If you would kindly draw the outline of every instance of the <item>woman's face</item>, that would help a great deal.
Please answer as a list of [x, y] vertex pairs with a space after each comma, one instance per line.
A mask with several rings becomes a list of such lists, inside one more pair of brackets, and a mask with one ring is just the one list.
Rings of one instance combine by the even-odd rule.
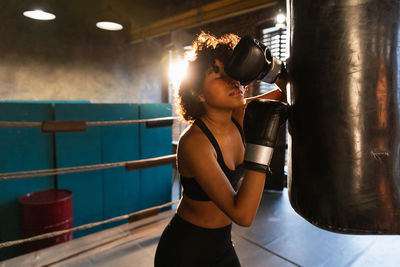
[[200, 101], [209, 106], [216, 108], [222, 108], [233, 109], [239, 107], [243, 104], [244, 100], [243, 95], [243, 86], [241, 86], [239, 81], [234, 80], [225, 73], [223, 64], [217, 59], [215, 64], [218, 68], [217, 73], [212, 66], [206, 71], [206, 75], [204, 81], [203, 91], [200, 97]]

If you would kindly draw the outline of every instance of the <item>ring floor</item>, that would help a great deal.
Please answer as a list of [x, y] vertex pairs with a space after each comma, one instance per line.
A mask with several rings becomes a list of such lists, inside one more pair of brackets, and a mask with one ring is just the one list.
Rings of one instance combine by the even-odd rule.
[[[315, 227], [294, 212], [289, 203], [287, 189], [282, 192], [265, 192], [257, 215], [251, 227], [247, 228], [234, 225], [232, 234], [235, 247], [243, 267], [274, 266], [357, 266], [363, 267], [376, 266], [400, 266], [400, 236], [347, 235], [329, 232]], [[156, 246], [163, 229], [173, 215], [174, 209], [152, 217], [141, 220], [141, 225], [129, 229], [129, 235], [117, 241], [107, 242], [103, 245], [88, 249], [81, 243], [91, 244], [95, 243], [94, 239], [107, 239], [109, 234], [97, 233], [33, 253], [30, 259], [28, 254], [0, 263], [0, 266], [16, 266], [19, 262], [25, 266], [35, 266], [42, 265], [37, 259], [42, 258], [43, 265], [50, 266], [67, 266], [71, 267], [80, 266], [129, 266], [146, 267], [153, 266], [153, 262]], [[83, 250], [66, 257], [61, 255], [69, 250], [76, 250], [75, 246], [81, 246]], [[44, 259], [48, 257], [56, 257], [57, 251], [62, 251], [59, 258], [51, 261]], [[110, 229], [103, 232], [120, 234], [121, 230]]]

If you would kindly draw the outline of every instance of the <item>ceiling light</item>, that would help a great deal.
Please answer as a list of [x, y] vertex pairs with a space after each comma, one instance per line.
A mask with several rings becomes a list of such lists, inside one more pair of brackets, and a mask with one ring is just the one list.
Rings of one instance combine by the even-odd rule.
[[276, 18], [276, 22], [279, 24], [284, 24], [286, 20], [286, 18], [284, 14], [278, 14]]
[[105, 21], [101, 22], [97, 22], [95, 26], [101, 29], [107, 30], [114, 31], [122, 30], [123, 28], [124, 27], [120, 24], [113, 22], [107, 22]]
[[43, 10], [34, 10], [30, 11], [27, 11], [23, 12], [23, 15], [30, 18], [40, 20], [52, 20], [56, 18], [56, 17], [54, 14], [42, 11]]
[[280, 13], [276, 16], [276, 23], [275, 27], [279, 29], [283, 29], [286, 28], [285, 24], [286, 20], [286, 16], [284, 14]]

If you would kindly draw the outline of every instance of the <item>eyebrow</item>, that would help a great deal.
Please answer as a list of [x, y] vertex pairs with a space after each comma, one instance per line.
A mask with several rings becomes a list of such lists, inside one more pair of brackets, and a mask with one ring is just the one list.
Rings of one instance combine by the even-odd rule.
[[215, 65], [215, 66], [213, 65], [208, 68], [210, 69], [207, 69], [206, 74], [208, 75], [214, 72], [215, 73], [217, 74], [220, 73], [220, 67]]

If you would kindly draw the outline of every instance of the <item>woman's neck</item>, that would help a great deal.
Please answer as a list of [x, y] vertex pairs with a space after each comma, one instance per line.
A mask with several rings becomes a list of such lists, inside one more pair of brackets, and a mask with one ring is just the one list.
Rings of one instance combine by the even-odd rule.
[[207, 111], [201, 118], [202, 120], [210, 126], [215, 129], [221, 130], [228, 127], [231, 124], [232, 112], [231, 110], [207, 110]]

